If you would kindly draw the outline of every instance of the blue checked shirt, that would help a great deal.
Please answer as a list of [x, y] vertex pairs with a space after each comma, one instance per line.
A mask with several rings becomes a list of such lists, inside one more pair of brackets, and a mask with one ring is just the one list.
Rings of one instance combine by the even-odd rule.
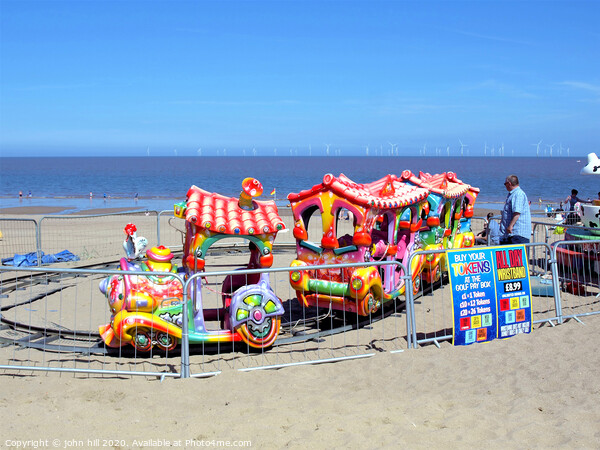
[[[501, 236], [508, 236], [517, 235], [531, 240], [532, 225], [531, 227], [531, 217], [529, 203], [525, 193], [519, 186], [513, 190], [509, 192], [502, 212], [502, 219], [500, 225], [500, 232]], [[508, 234], [506, 230], [514, 215], [514, 213], [519, 213], [520, 215], [513, 227], [512, 233]]]

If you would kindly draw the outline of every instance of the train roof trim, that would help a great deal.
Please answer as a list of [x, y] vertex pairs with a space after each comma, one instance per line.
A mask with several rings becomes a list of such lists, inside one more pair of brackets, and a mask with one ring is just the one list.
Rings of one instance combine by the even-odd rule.
[[451, 172], [447, 172], [432, 175], [428, 173], [420, 172], [418, 177], [413, 174], [410, 170], [407, 170], [402, 173], [401, 179], [409, 182], [426, 189], [432, 192], [440, 194], [445, 197], [450, 198], [456, 198], [470, 191], [479, 193], [479, 189], [463, 182], [457, 178], [455, 173]]
[[373, 207], [381, 209], [394, 209], [417, 203], [428, 196], [428, 190], [405, 182], [394, 175], [388, 175], [376, 181], [365, 184], [356, 183], [343, 174], [336, 177], [331, 174], [325, 174], [322, 183], [314, 186], [310, 189], [288, 195], [288, 200], [293, 203], [297, 202], [323, 192], [331, 192], [353, 203], [367, 207]]
[[245, 210], [240, 207], [238, 198], [227, 197], [217, 193], [210, 193], [194, 185], [188, 191], [186, 204], [185, 219], [199, 227], [218, 233], [233, 235], [247, 235], [274, 234], [286, 228], [279, 214], [274, 201], [261, 201], [253, 200], [254, 210]]

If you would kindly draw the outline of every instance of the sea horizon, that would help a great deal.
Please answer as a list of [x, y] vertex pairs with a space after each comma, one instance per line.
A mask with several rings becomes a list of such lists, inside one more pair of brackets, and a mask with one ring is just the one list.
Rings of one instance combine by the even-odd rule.
[[[228, 196], [239, 195], [242, 180], [247, 177], [257, 178], [265, 188], [261, 199], [275, 199], [279, 207], [287, 205], [286, 197], [290, 193], [308, 189], [322, 182], [324, 174], [345, 175], [357, 183], [366, 183], [375, 181], [390, 173], [399, 176], [405, 170], [435, 174], [448, 171], [455, 172], [458, 179], [480, 189], [476, 205], [503, 203], [507, 193], [503, 185], [506, 176], [513, 173], [519, 176], [521, 186], [534, 206], [550, 204], [555, 206], [569, 195], [572, 189], [578, 189], [580, 198], [595, 198], [600, 188], [600, 177], [580, 176], [580, 170], [585, 164], [584, 157], [488, 156], [282, 156], [134, 156], [106, 157], [88, 156], [0, 157], [0, 207], [39, 206], [73, 206], [75, 210], [102, 208], [128, 208], [158, 210], [171, 209], [174, 203], [185, 200], [188, 189], [193, 185]], [[19, 190], [23, 197], [19, 200]]]

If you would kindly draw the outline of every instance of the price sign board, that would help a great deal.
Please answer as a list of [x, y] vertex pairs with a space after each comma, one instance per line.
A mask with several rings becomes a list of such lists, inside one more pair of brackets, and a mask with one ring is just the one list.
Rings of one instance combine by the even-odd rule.
[[453, 345], [464, 345], [492, 340], [498, 337], [505, 338], [521, 332], [531, 332], [531, 313], [529, 280], [526, 251], [524, 246], [499, 246], [453, 250], [447, 252], [450, 283], [452, 288], [453, 314]]
[[496, 285], [498, 309], [498, 338], [506, 338], [521, 333], [530, 333], [532, 324], [531, 295], [527, 254], [524, 246], [502, 246], [493, 249], [496, 278]]

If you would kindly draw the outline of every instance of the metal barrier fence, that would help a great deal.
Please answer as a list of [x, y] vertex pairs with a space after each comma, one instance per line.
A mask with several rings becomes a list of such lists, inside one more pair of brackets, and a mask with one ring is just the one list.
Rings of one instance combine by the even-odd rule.
[[[344, 268], [362, 266], [395, 266], [404, 272], [404, 268], [396, 262], [380, 262], [278, 268], [263, 270], [233, 270], [199, 273], [185, 281], [180, 276], [172, 274], [126, 271], [127, 276], [140, 280], [158, 276], [170, 276], [182, 302], [181, 317], [168, 318], [182, 323], [181, 346], [171, 349], [169, 335], [148, 333], [137, 321], [131, 333], [139, 337], [138, 348], [150, 341], [149, 354], [129, 344], [115, 348], [108, 348], [101, 339], [99, 330], [111, 340], [113, 331], [105, 326], [111, 323], [111, 309], [97, 285], [108, 276], [114, 276], [117, 284], [126, 272], [113, 270], [26, 268], [0, 268], [0, 307], [2, 318], [0, 333], [0, 369], [11, 371], [41, 371], [88, 373], [111, 375], [138, 375], [164, 377], [203, 377], [219, 374], [225, 367], [242, 371], [327, 362], [368, 357], [378, 352], [395, 352], [410, 348], [407, 320], [412, 316], [403, 313], [405, 302], [397, 297], [377, 311], [366, 316], [324, 307], [306, 307], [298, 301], [289, 281], [291, 271], [335, 270], [342, 273]], [[242, 285], [255, 283], [258, 274], [266, 274], [272, 289], [281, 300], [285, 312], [281, 317], [281, 331], [271, 349], [252, 348], [236, 337], [228, 340], [231, 319], [224, 291], [229, 279], [236, 278]], [[119, 315], [120, 305], [113, 303], [116, 323], [124, 326], [137, 314], [148, 323], [158, 319], [134, 309], [133, 315]], [[172, 301], [176, 296], [167, 294], [160, 302]], [[196, 289], [201, 291], [202, 305], [198, 304]], [[188, 311], [188, 299], [192, 299], [193, 308]], [[228, 256], [227, 261], [236, 260], [236, 256]]]
[[[142, 355], [131, 346], [113, 349], [109, 349], [100, 341], [99, 327], [111, 323], [111, 312], [104, 296], [98, 288], [100, 281], [109, 275], [122, 276], [123, 271], [105, 270], [29, 268], [10, 268], [0, 267], [0, 312], [2, 322], [0, 326], [0, 368], [9, 371], [35, 371], [66, 372], [111, 375], [141, 375], [163, 377], [180, 377], [181, 362], [177, 352], [157, 351]], [[147, 272], [128, 272], [133, 276], [147, 277]], [[175, 274], [170, 275], [181, 287], [184, 281]]]
[[[137, 236], [146, 238], [150, 245], [163, 245], [174, 250], [182, 250], [185, 233], [185, 220], [173, 216], [173, 210], [158, 211], [137, 211], [95, 215], [63, 215], [43, 216], [39, 218], [0, 218], [0, 259], [9, 259], [17, 255], [25, 255], [33, 253], [38, 266], [44, 264], [40, 257], [42, 253], [53, 254], [68, 250], [79, 258], [79, 265], [87, 265], [105, 261], [109, 262], [122, 255], [124, 236], [123, 229], [127, 223], [134, 223], [137, 228]], [[296, 244], [292, 235], [281, 233], [282, 237], [276, 245]], [[245, 245], [244, 239], [239, 239], [239, 243]]]
[[[157, 242], [157, 213], [153, 210], [102, 215], [43, 216], [39, 222], [40, 250], [48, 254], [56, 253], [66, 249], [77, 255], [81, 261], [96, 262], [112, 258], [113, 260], [123, 254], [123, 242], [125, 238], [123, 227], [129, 222], [133, 221], [137, 228], [137, 235], [145, 237], [150, 242]], [[119, 227], [114, 227], [115, 219], [123, 218], [123, 225]]]
[[[539, 325], [560, 323], [567, 318], [576, 318], [585, 315], [600, 313], [600, 302], [598, 293], [598, 270], [596, 265], [593, 279], [589, 270], [586, 278], [578, 278], [586, 287], [586, 295], [581, 291], [574, 292], [569, 283], [568, 266], [557, 264], [557, 249], [566, 246], [564, 241], [553, 247], [543, 243], [525, 244], [528, 254], [532, 298], [531, 302], [533, 318], [533, 323]], [[452, 290], [446, 277], [443, 273], [433, 286], [422, 286], [418, 297], [411, 292], [407, 292], [407, 311], [414, 315], [409, 321], [412, 325], [410, 341], [415, 349], [420, 345], [432, 343], [438, 346], [441, 341], [451, 340], [453, 331]], [[410, 269], [413, 259], [425, 255], [441, 255], [445, 258], [445, 250], [414, 253], [407, 264]], [[568, 299], [566, 306], [571, 314], [565, 315], [561, 298]], [[592, 295], [597, 296], [590, 302]]]
[[[130, 345], [108, 350], [101, 340], [97, 327], [109, 323], [111, 314], [105, 298], [98, 288], [100, 280], [110, 275], [123, 275], [120, 271], [106, 270], [51, 268], [18, 269], [8, 266], [0, 266], [0, 310], [3, 322], [0, 329], [0, 368], [8, 370], [41, 370], [110, 375], [139, 375], [169, 377], [202, 377], [214, 375], [227, 368], [243, 371], [368, 357], [378, 352], [394, 352], [431, 343], [437, 345], [452, 338], [452, 301], [447, 279], [443, 274], [432, 286], [419, 285], [416, 293], [409, 288], [403, 296], [367, 317], [325, 307], [306, 307], [298, 301], [289, 281], [291, 270], [337, 270], [350, 267], [395, 265], [405, 274], [405, 268], [394, 262], [275, 268], [267, 270], [232, 270], [228, 268], [246, 266], [247, 259], [240, 263], [240, 249], [219, 249], [223, 258], [207, 266], [225, 269], [218, 272], [199, 273], [187, 280], [172, 274], [182, 293], [182, 315], [197, 314], [197, 310], [187, 311], [187, 299], [202, 293], [203, 307], [213, 310], [207, 330], [214, 332], [227, 328], [224, 282], [229, 277], [245, 277], [246, 282], [260, 272], [268, 274], [271, 286], [282, 302], [285, 312], [281, 318], [281, 333], [270, 350], [253, 349], [243, 342], [198, 342], [197, 329], [184, 330], [180, 347], [174, 350], [152, 350], [149, 354], [141, 353]], [[600, 313], [600, 243], [585, 241], [565, 241], [552, 230], [553, 224], [535, 222], [533, 236], [544, 236], [544, 241], [526, 245], [530, 269], [533, 321], [535, 325], [560, 323], [567, 319], [579, 320], [587, 315]], [[87, 258], [86, 262], [99, 264], [122, 254], [123, 228], [113, 229], [115, 216], [67, 216], [63, 219], [45, 218], [39, 224], [33, 219], [0, 219], [5, 240], [1, 242], [3, 251], [13, 253], [36, 251], [28, 246], [33, 242], [46, 251], [57, 251], [67, 244], [76, 251], [85, 247], [86, 237], [96, 234], [101, 226], [112, 226], [89, 242], [91, 248], [102, 248]], [[161, 243], [173, 246], [182, 239], [184, 220], [143, 212], [134, 217], [140, 235], [164, 239]], [[473, 222], [474, 232], [484, 228], [482, 217]], [[54, 234], [69, 234], [71, 239], [49, 238]], [[426, 256], [447, 253], [441, 250], [419, 253]], [[149, 277], [148, 272], [127, 272], [141, 278]], [[407, 273], [402, 280], [412, 280], [412, 273]]]
[[[39, 258], [42, 253], [51, 254], [67, 250], [76, 255], [83, 264], [91, 264], [120, 256], [124, 239], [123, 227], [132, 221], [138, 228], [137, 235], [145, 237], [151, 245], [163, 245], [173, 250], [180, 250], [183, 245], [185, 233], [185, 220], [175, 217], [172, 210], [158, 211], [143, 211], [123, 212], [99, 215], [62, 215], [44, 216], [39, 219], [0, 218], [0, 230], [4, 236], [0, 243], [0, 259], [10, 258], [17, 254], [37, 253], [39, 266], [44, 264]], [[275, 246], [295, 246], [295, 241], [291, 233], [280, 232]], [[485, 217], [472, 217], [471, 222], [472, 230], [476, 235], [485, 229]], [[319, 236], [322, 232], [319, 216], [309, 223], [308, 236]], [[339, 224], [338, 234], [354, 234], [353, 223], [349, 220]], [[293, 221], [289, 211], [283, 215], [288, 230], [292, 229]], [[239, 243], [245, 245], [245, 241], [240, 238]]]
[[175, 217], [172, 210], [164, 210], [157, 213], [157, 245], [163, 245], [172, 249], [177, 249], [183, 246], [185, 235], [185, 220]]
[[561, 240], [552, 244], [552, 257], [556, 264], [555, 280], [559, 288], [559, 299], [561, 307], [562, 320], [571, 318], [578, 320], [589, 315], [600, 314], [600, 239], [595, 241], [585, 240]]
[[0, 218], [0, 231], [2, 234], [0, 241], [0, 260], [6, 260], [12, 258], [17, 254], [27, 254], [32, 252], [39, 253], [39, 247], [38, 226], [37, 221], [33, 219], [7, 218]]

